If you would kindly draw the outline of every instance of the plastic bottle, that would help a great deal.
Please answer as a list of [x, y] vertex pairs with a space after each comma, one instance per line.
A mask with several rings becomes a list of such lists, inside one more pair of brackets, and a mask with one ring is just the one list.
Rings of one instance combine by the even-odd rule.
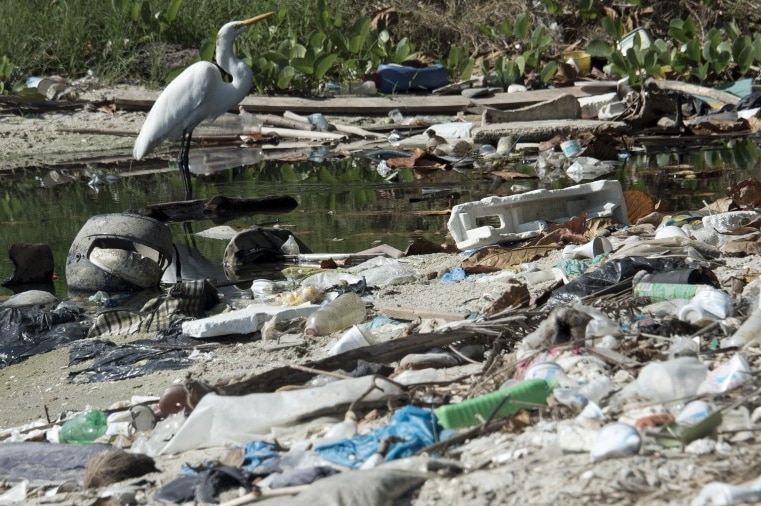
[[439, 407], [435, 412], [437, 418], [442, 427], [448, 429], [473, 426], [487, 420], [497, 408], [494, 419], [515, 413], [522, 409], [527, 409], [534, 405], [546, 405], [546, 400], [555, 386], [555, 382], [542, 379], [533, 379], [520, 382], [498, 391], [458, 403]]
[[59, 443], [70, 443], [79, 444], [90, 443], [99, 437], [105, 434], [107, 429], [107, 419], [105, 413], [101, 411], [93, 409], [89, 409], [79, 413], [62, 425], [59, 437]]
[[721, 348], [732, 347], [746, 347], [752, 343], [756, 343], [761, 337], [761, 298], [759, 298], [759, 305], [742, 324], [735, 332], [732, 336], [721, 341]]
[[639, 282], [633, 286], [634, 297], [648, 297], [654, 302], [677, 299], [690, 299], [695, 296], [699, 288], [704, 287], [711, 288], [706, 285], [688, 284], [666, 283]]
[[327, 335], [346, 328], [364, 321], [367, 315], [365, 305], [360, 296], [354, 293], [346, 293], [341, 295], [334, 300], [318, 309], [310, 315], [306, 322], [304, 334], [314, 336]]

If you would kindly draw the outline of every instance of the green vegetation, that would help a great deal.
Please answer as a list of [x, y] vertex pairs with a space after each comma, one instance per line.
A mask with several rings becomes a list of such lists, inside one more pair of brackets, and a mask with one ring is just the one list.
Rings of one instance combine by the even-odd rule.
[[[58, 74], [74, 79], [91, 70], [104, 82], [141, 82], [160, 87], [195, 59], [212, 59], [216, 31], [223, 23], [278, 8], [277, 16], [247, 31], [238, 41], [238, 51], [255, 70], [255, 90], [260, 93], [312, 94], [326, 81], [355, 82], [379, 64], [412, 60], [444, 63], [453, 80], [469, 78], [474, 72], [489, 76], [493, 85], [505, 87], [512, 83], [529, 81], [547, 83], [553, 79], [563, 51], [572, 46], [609, 60], [613, 74], [629, 77], [635, 85], [648, 77], [659, 76], [704, 83], [750, 75], [761, 63], [760, 15], [741, 0], [708, 1], [699, 3], [630, 0], [616, 3], [585, 0], [543, 0], [527, 11], [525, 2], [517, 0], [482, 0], [464, 3], [453, 0], [436, 0], [426, 7], [414, 0], [391, 0], [385, 10], [374, 12], [371, 3], [356, 0], [284, 0], [274, 5], [263, 0], [54, 0], [31, 0], [27, 2], [0, 2], [0, 18], [12, 21], [0, 24], [0, 94], [23, 87], [23, 77]], [[626, 33], [637, 27], [648, 28], [655, 42], [647, 47], [637, 42], [624, 52], [617, 47]]]

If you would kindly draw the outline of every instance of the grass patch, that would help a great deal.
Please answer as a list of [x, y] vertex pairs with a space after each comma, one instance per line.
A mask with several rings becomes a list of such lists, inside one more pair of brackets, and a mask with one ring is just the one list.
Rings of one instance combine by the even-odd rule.
[[[7, 72], [8, 64], [0, 68], [0, 85], [20, 82], [23, 77], [59, 74], [74, 80], [93, 70], [103, 83], [137, 82], [161, 87], [173, 67], [183, 66], [198, 58], [199, 50], [212, 44], [218, 28], [228, 20], [241, 19], [276, 8], [282, 11], [276, 26], [268, 22], [254, 27], [241, 38], [239, 50], [255, 67], [257, 55], [282, 52], [284, 41], [291, 51], [317, 49], [309, 46], [315, 32], [324, 32], [330, 40], [322, 50], [338, 55], [328, 79], [360, 74], [366, 66], [391, 57], [403, 39], [417, 51], [413, 56], [427, 63], [438, 61], [460, 68], [480, 68], [479, 59], [493, 61], [500, 53], [511, 59], [522, 54], [515, 40], [500, 36], [499, 26], [523, 14], [530, 19], [530, 31], [544, 26], [553, 43], [542, 48], [544, 61], [553, 59], [569, 46], [585, 47], [591, 40], [605, 35], [600, 28], [603, 15], [620, 19], [627, 31], [638, 26], [648, 27], [656, 37], [667, 36], [670, 20], [694, 16], [697, 26], [697, 37], [704, 37], [714, 26], [722, 26], [730, 18], [736, 19], [743, 34], [760, 30], [761, 12], [745, 0], [727, 0], [716, 2], [642, 0], [616, 3], [581, 0], [541, 0], [535, 3], [518, 0], [481, 0], [467, 3], [456, 0], [432, 0], [424, 4], [416, 0], [390, 0], [383, 5], [362, 0], [284, 0], [276, 4], [263, 0], [34, 0], [23, 2], [0, 1], [0, 57], [13, 64], [14, 72]], [[366, 52], [356, 57], [345, 49], [345, 42], [355, 35], [350, 30], [364, 15], [371, 19], [373, 34], [386, 30], [390, 40], [385, 48], [369, 43]], [[303, 82], [293, 81], [289, 88], [265, 90], [256, 82], [259, 91], [300, 93], [315, 83], [307, 77]], [[283, 56], [277, 64], [287, 68], [296, 59], [303, 69], [313, 63], [293, 54]], [[267, 77], [284, 82], [282, 69], [270, 67]], [[173, 3], [179, 5], [176, 17], [166, 17]]]

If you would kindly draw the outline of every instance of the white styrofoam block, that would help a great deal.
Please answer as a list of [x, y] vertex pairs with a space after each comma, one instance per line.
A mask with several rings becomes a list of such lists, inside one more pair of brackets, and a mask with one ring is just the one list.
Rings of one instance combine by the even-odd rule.
[[614, 120], [626, 112], [627, 107], [625, 103], [620, 101], [616, 101], [605, 105], [600, 108], [598, 114], [598, 119], [603, 120]]
[[459, 249], [464, 250], [501, 242], [522, 240], [537, 236], [551, 222], [565, 222], [582, 213], [586, 214], [587, 218], [611, 217], [623, 224], [628, 224], [628, 217], [620, 181], [608, 180], [576, 185], [565, 189], [551, 190], [542, 189], [504, 197], [487, 197], [479, 201], [465, 203], [454, 206], [448, 222], [448, 228]]
[[601, 108], [604, 106], [619, 101], [618, 96], [616, 92], [609, 93], [582, 97], [578, 97], [578, 101], [581, 107], [582, 118], [590, 118], [597, 117]]
[[277, 314], [279, 319], [286, 320], [301, 317], [307, 317], [321, 306], [312, 304], [290, 307], [259, 303], [255, 303], [241, 309], [220, 314], [205, 318], [183, 322], [182, 327], [183, 333], [191, 337], [202, 338], [233, 334], [248, 334], [260, 330], [264, 323]]

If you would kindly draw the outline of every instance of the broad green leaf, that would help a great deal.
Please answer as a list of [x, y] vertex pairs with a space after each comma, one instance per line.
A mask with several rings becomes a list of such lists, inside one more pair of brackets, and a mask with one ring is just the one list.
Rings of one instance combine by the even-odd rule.
[[497, 25], [496, 29], [502, 37], [506, 38], [510, 36], [513, 30], [513, 26], [508, 18], [504, 18], [502, 22]]
[[534, 31], [532, 35], [531, 43], [533, 48], [542, 51], [551, 44], [553, 40], [547, 32], [544, 26], [538, 26]]
[[586, 49], [586, 52], [595, 57], [600, 57], [609, 58], [613, 50], [613, 46], [605, 41], [599, 39], [595, 39], [589, 43]]
[[357, 54], [362, 50], [365, 39], [365, 35], [352, 35], [348, 41], [347, 48], [352, 54]]
[[176, 67], [171, 69], [167, 72], [167, 73], [164, 79], [166, 84], [167, 84], [174, 80], [181, 73], [186, 69], [183, 67]]
[[206, 39], [203, 43], [199, 52], [200, 59], [206, 61], [212, 61], [214, 56], [215, 48], [215, 41], [212, 39]]
[[316, 79], [322, 79], [327, 73], [333, 65], [338, 59], [338, 55], [334, 54], [327, 54], [320, 57], [316, 62], [314, 74]]
[[167, 9], [166, 14], [166, 18], [170, 23], [175, 20], [179, 12], [181, 6], [184, 0], [169, 0]]
[[316, 31], [311, 36], [309, 40], [309, 44], [311, 48], [318, 48], [323, 49], [325, 41], [328, 39], [324, 32]]
[[284, 55], [290, 55], [292, 46], [293, 44], [291, 40], [287, 39], [285, 39], [279, 43], [277, 48], [277, 52]]
[[520, 75], [524, 75], [526, 67], [526, 59], [524, 55], [520, 55], [516, 58], [515, 63], [518, 69], [518, 71]]
[[299, 58], [303, 58], [306, 56], [307, 50], [303, 45], [299, 44], [294, 44], [289, 53], [290, 59]]
[[694, 63], [698, 64], [701, 60], [701, 48], [699, 43], [695, 40], [689, 40], [684, 46], [683, 54], [687, 57]]
[[616, 42], [620, 41], [623, 36], [623, 26], [622, 21], [618, 18], [614, 19], [606, 16], [601, 19], [601, 24], [603, 29], [608, 36]]
[[454, 45], [450, 47], [447, 59], [447, 67], [452, 68], [457, 66], [462, 58], [464, 52], [461, 46]]
[[140, 20], [141, 4], [135, 3], [133, 3], [131, 7], [130, 17], [133, 22], [137, 22]]
[[400, 40], [395, 49], [394, 62], [400, 63], [406, 60], [412, 52], [412, 48], [409, 41], [406, 37]]
[[314, 68], [311, 61], [304, 58], [292, 58], [290, 61], [290, 65], [295, 69], [300, 72], [306, 75], [312, 75], [314, 72]]
[[287, 66], [282, 68], [278, 74], [277, 81], [277, 87], [281, 89], [287, 89], [296, 74], [296, 70], [291, 66]]
[[522, 12], [516, 16], [515, 23], [513, 30], [514, 37], [517, 39], [522, 40], [526, 38], [528, 34], [530, 17], [527, 12]]
[[475, 62], [474, 58], [468, 58], [467, 62], [463, 68], [460, 74], [460, 80], [467, 80], [471, 78]]
[[739, 27], [734, 20], [730, 20], [725, 26], [725, 30], [728, 36], [731, 40], [736, 39], [741, 36], [741, 32]]
[[557, 71], [558, 63], [555, 61], [550, 61], [543, 67], [540, 74], [540, 78], [542, 82], [546, 83], [550, 81], [555, 75]]

